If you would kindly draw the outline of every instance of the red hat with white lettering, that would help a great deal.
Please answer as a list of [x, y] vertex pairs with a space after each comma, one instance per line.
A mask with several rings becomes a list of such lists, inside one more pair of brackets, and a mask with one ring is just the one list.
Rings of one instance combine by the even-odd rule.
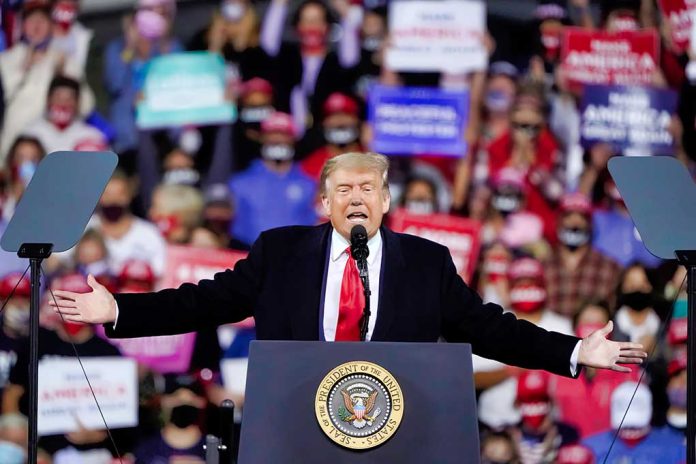
[[79, 273], [70, 273], [54, 279], [51, 286], [55, 291], [55, 289], [78, 293], [88, 293], [92, 291], [91, 287], [87, 284], [86, 277]]
[[273, 88], [270, 82], [264, 79], [257, 77], [255, 77], [244, 82], [241, 87], [241, 96], [246, 97], [252, 93], [260, 93], [271, 96], [273, 95]]
[[272, 133], [282, 133], [292, 137], [296, 137], [296, 129], [291, 115], [281, 112], [274, 112], [261, 122], [261, 130], [263, 134]]
[[560, 209], [562, 214], [575, 213], [579, 213], [589, 217], [592, 212], [592, 205], [589, 198], [585, 194], [578, 192], [574, 192], [572, 193], [568, 193], [563, 196], [560, 201]]
[[531, 279], [541, 281], [544, 279], [544, 270], [540, 261], [530, 257], [524, 257], [514, 260], [508, 269], [508, 277], [511, 281], [522, 279]]
[[119, 285], [122, 287], [127, 286], [130, 288], [134, 286], [144, 290], [151, 290], [155, 281], [155, 275], [153, 270], [149, 263], [143, 260], [132, 259], [125, 262], [119, 274], [118, 279]]
[[325, 100], [323, 107], [323, 113], [325, 118], [331, 115], [342, 113], [348, 114], [352, 116], [358, 116], [358, 104], [354, 99], [340, 92], [334, 92]]
[[22, 278], [23, 274], [20, 272], [11, 272], [2, 277], [0, 281], [0, 298], [4, 299], [8, 298], [15, 286], [17, 286], [14, 292], [13, 296], [30, 298], [31, 288], [30, 280], [28, 275]]
[[549, 374], [543, 371], [535, 370], [523, 371], [518, 378], [517, 393], [517, 400], [519, 403], [540, 402], [549, 401], [550, 398], [548, 390], [549, 386]]
[[579, 444], [574, 444], [561, 447], [558, 452], [558, 455], [556, 461], [557, 464], [595, 464], [594, 453], [586, 446]]

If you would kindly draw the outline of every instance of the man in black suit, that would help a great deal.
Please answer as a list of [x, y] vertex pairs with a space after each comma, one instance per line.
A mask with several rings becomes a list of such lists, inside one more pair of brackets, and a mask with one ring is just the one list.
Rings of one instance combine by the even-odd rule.
[[441, 337], [451, 342], [469, 342], [475, 354], [526, 368], [547, 370], [564, 376], [577, 376], [578, 364], [630, 373], [626, 364], [639, 364], [647, 356], [640, 344], [607, 341], [613, 323], [582, 340], [542, 329], [528, 322], [519, 320], [495, 304], [486, 304], [458, 276], [447, 248], [421, 238], [392, 232], [381, 224], [390, 204], [387, 176], [388, 160], [380, 154], [348, 153], [331, 159], [325, 164], [320, 181], [323, 207], [330, 219], [330, 224], [308, 227], [285, 227], [264, 232], [254, 244], [247, 258], [237, 263], [234, 269], [219, 273], [212, 279], [154, 293], [112, 295], [91, 276], [87, 279], [94, 292], [83, 294], [61, 291], [55, 292], [63, 316], [70, 321], [106, 324], [109, 337], [137, 337], [190, 332], [214, 325], [238, 321], [250, 316], [255, 318], [258, 338], [264, 340], [356, 340], [363, 302], [358, 298], [362, 290], [359, 286], [347, 287], [355, 261], [347, 252], [351, 230], [356, 224], [364, 225], [368, 235], [368, 262], [372, 291], [367, 339], [375, 341], [434, 342]]

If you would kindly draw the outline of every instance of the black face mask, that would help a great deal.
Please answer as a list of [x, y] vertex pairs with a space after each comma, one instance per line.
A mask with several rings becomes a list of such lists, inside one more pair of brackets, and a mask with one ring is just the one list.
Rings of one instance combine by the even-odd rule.
[[620, 299], [621, 305], [624, 305], [636, 311], [642, 311], [647, 308], [652, 306], [654, 301], [653, 297], [651, 293], [643, 292], [631, 292], [622, 294]]
[[514, 213], [520, 210], [521, 206], [521, 199], [520, 195], [514, 194], [496, 194], [493, 198], [492, 203], [492, 207], [504, 215]]
[[100, 214], [103, 219], [107, 222], [113, 223], [117, 222], [125, 215], [126, 211], [126, 206], [117, 204], [109, 204], [105, 205], [100, 205]]
[[217, 234], [220, 235], [224, 235], [229, 233], [229, 229], [231, 224], [231, 219], [214, 218], [207, 218], [204, 220], [204, 224]]
[[173, 408], [171, 412], [170, 421], [173, 425], [179, 428], [185, 428], [198, 423], [201, 413], [200, 409], [191, 405], [181, 405]]
[[574, 251], [590, 242], [590, 234], [587, 229], [579, 228], [561, 228], [558, 233], [558, 238], [560, 242], [572, 251]]

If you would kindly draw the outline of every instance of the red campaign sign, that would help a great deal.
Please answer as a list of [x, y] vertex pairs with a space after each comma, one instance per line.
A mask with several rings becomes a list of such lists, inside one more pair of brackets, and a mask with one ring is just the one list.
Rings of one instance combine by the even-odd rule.
[[480, 249], [480, 241], [479, 234], [481, 225], [478, 221], [444, 214], [420, 215], [410, 214], [403, 209], [399, 209], [390, 215], [390, 227], [396, 232], [406, 233], [428, 239], [447, 247], [451, 254], [458, 273], [465, 282], [469, 282], [474, 272]]
[[[160, 373], [183, 373], [188, 370], [195, 345], [195, 332], [177, 335], [128, 339], [109, 340], [120, 349], [123, 355], [135, 359], [140, 363]], [[175, 288], [184, 283], [195, 283], [202, 279], [212, 278], [215, 273], [233, 267], [237, 261], [246, 257], [247, 253], [235, 251], [204, 249], [182, 246], [168, 246], [167, 253], [167, 265], [163, 276], [160, 282], [159, 288]], [[98, 333], [105, 338], [103, 328], [97, 326]]]
[[196, 283], [203, 279], [210, 279], [218, 272], [233, 268], [236, 262], [246, 257], [248, 252], [212, 249], [206, 249], [183, 246], [170, 245], [167, 249], [167, 266], [160, 282], [159, 288], [175, 288], [184, 283]]
[[671, 30], [672, 39], [677, 48], [682, 52], [686, 50], [689, 45], [692, 27], [692, 22], [691, 15], [696, 12], [696, 0], [659, 0], [659, 6], [663, 16], [667, 20]]
[[562, 35], [561, 62], [565, 76], [572, 88], [585, 84], [647, 85], [652, 82], [659, 63], [659, 38], [655, 29], [616, 33], [590, 31], [575, 27], [566, 27]]

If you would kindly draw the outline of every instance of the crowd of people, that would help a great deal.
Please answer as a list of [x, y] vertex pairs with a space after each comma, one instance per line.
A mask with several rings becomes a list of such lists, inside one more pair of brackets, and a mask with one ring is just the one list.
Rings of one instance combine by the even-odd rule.
[[[82, 238], [72, 251], [54, 255], [46, 264], [48, 287], [87, 293], [86, 275], [91, 274], [114, 292], [141, 292], [155, 290], [168, 271], [167, 257], [170, 246], [246, 252], [262, 231], [275, 227], [325, 222], [318, 200], [320, 170], [325, 161], [343, 152], [370, 150], [375, 131], [367, 117], [367, 99], [372, 85], [467, 89], [470, 96], [465, 135], [467, 149], [456, 157], [427, 153], [391, 156], [390, 188], [394, 206], [406, 214], [463, 217], [479, 223], [481, 248], [470, 284], [484, 298], [545, 329], [583, 337], [613, 320], [612, 338], [643, 343], [652, 357], [630, 375], [584, 368], [576, 380], [516, 368], [476, 356], [473, 360], [483, 463], [601, 463], [611, 446], [610, 462], [680, 463], [685, 460], [686, 398], [686, 311], [685, 270], [649, 254], [606, 167], [610, 157], [626, 154], [606, 142], [583, 148], [579, 140], [579, 91], [568, 84], [559, 65], [560, 36], [566, 26], [613, 33], [651, 28], [659, 30], [661, 58], [651, 86], [677, 91], [680, 100], [670, 128], [674, 141], [672, 154], [695, 173], [696, 76], [688, 70], [696, 51], [676, 49], [667, 23], [653, 0], [540, 1], [522, 26], [531, 44], [514, 46], [499, 28], [488, 27], [488, 69], [464, 74], [400, 72], [389, 68], [385, 55], [390, 43], [388, 0], [219, 1], [207, 26], [199, 31], [174, 28], [177, 12], [176, 0], [140, 0], [122, 17], [122, 33], [106, 46], [101, 82], [89, 78], [90, 45], [94, 33], [81, 23], [78, 0], [3, 1], [0, 67], [2, 129], [0, 136], [3, 229], [44, 155], [59, 150], [114, 151], [121, 159]], [[138, 426], [111, 431], [86, 429], [40, 438], [42, 463], [110, 463], [118, 453], [134, 463], [204, 462], [204, 434], [218, 431], [218, 404], [228, 396], [243, 407], [243, 395], [228, 391], [221, 379], [220, 359], [245, 356], [255, 331], [249, 323], [226, 331], [199, 335], [187, 370], [163, 374], [140, 364]], [[184, 51], [208, 51], [225, 59], [227, 96], [236, 105], [238, 117], [228, 124], [190, 125], [155, 130], [139, 128], [136, 110], [152, 59]], [[0, 256], [0, 299], [10, 299], [0, 317], [0, 463], [25, 463], [27, 442], [27, 370], [30, 286], [22, 274], [27, 264], [7, 252]], [[40, 357], [73, 356], [71, 341], [81, 356], [122, 356], [120, 348], [104, 337], [102, 328], [66, 322], [49, 311], [42, 311]], [[107, 101], [98, 103], [94, 95], [106, 93]]]

